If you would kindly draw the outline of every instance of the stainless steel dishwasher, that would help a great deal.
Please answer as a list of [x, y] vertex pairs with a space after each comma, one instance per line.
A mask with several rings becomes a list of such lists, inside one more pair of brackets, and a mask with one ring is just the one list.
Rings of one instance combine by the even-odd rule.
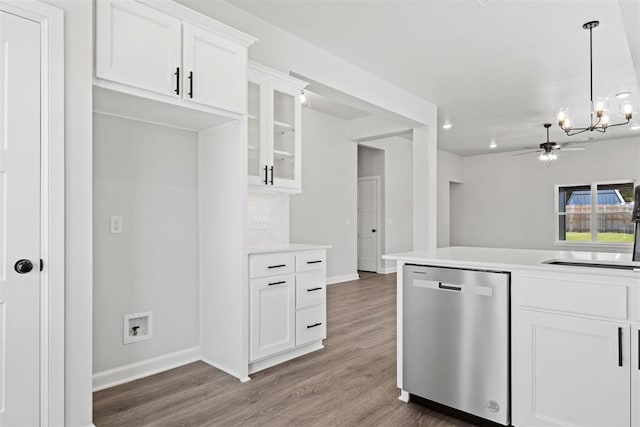
[[413, 395], [504, 425], [510, 425], [510, 273], [412, 265], [405, 265], [403, 272], [403, 389]]

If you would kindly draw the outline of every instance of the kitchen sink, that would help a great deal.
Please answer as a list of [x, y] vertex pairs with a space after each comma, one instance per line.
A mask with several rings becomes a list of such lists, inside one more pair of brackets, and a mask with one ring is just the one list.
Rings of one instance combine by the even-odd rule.
[[545, 264], [556, 265], [569, 266], [580, 267], [603, 268], [609, 269], [630, 270], [636, 270], [640, 271], [640, 266], [636, 265], [614, 264], [601, 262], [599, 263], [589, 262], [569, 261], [559, 260], [549, 260], [542, 262]]

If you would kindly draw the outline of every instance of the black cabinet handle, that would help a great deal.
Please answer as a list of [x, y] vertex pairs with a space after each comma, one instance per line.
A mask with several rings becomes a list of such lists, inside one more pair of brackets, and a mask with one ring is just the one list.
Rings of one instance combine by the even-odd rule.
[[273, 164], [270, 168], [271, 175], [270, 184], [273, 185], [274, 185], [274, 167]]
[[307, 327], [308, 329], [313, 328], [319, 326], [323, 325], [321, 324], [323, 323], [316, 323], [312, 325], [307, 325]]
[[618, 327], [618, 366], [621, 367], [623, 366], [623, 358], [622, 339], [622, 333], [623, 335], [622, 327]]
[[282, 264], [278, 265], [274, 265], [266, 267], [269, 269], [278, 268], [286, 267], [286, 264]]
[[280, 281], [276, 282], [268, 283], [268, 286], [270, 286], [282, 284], [286, 283], [286, 281]]
[[193, 98], [193, 71], [190, 71], [189, 74], [188, 78], [189, 80], [189, 91], [188, 96], [191, 98]]
[[638, 370], [640, 370], [640, 328], [638, 331]]
[[265, 185], [268, 184], [268, 167], [266, 164], [264, 167], [264, 183]]
[[438, 286], [440, 289], [456, 291], [461, 291], [462, 289], [462, 287], [449, 285], [444, 284], [440, 282], [439, 282]]
[[320, 290], [323, 288], [321, 287], [315, 287], [317, 288], [313, 288], [307, 289], [307, 292], [310, 292]]
[[177, 95], [181, 94], [180, 93], [180, 67], [178, 67], [177, 66], [176, 71], [174, 74], [176, 77], [176, 89], [174, 90]]
[[307, 261], [307, 264], [313, 264], [320, 263], [323, 261], [321, 260], [315, 260], [313, 261]]

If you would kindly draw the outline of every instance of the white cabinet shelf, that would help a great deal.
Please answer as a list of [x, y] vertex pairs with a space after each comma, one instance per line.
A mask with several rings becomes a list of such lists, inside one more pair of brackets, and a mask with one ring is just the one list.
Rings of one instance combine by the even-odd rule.
[[250, 150], [248, 158], [248, 182], [251, 190], [295, 193], [301, 191], [301, 108], [299, 96], [306, 83], [287, 75], [254, 63], [249, 62], [248, 104], [249, 130], [249, 145], [260, 150]]

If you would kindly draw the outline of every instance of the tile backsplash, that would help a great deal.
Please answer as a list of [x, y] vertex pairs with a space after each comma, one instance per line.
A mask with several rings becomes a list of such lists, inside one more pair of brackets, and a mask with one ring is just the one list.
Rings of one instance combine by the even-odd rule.
[[247, 217], [248, 223], [248, 243], [250, 247], [287, 243], [289, 242], [289, 195], [280, 195], [248, 193], [248, 213]]

